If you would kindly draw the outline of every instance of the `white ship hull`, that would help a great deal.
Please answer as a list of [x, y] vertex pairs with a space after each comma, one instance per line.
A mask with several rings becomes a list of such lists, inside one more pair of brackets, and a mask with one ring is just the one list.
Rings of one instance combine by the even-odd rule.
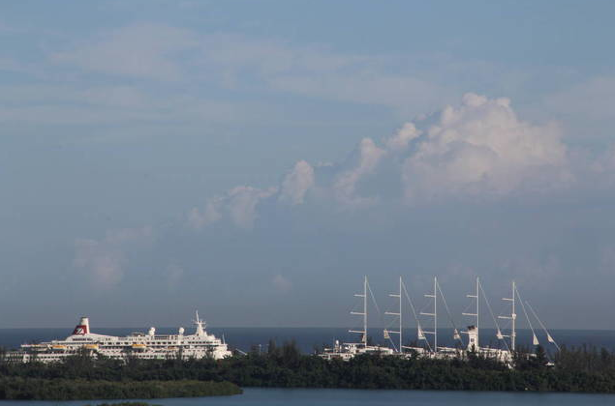
[[195, 359], [210, 358], [216, 360], [232, 356], [232, 352], [228, 348], [227, 344], [204, 330], [204, 322], [200, 320], [198, 314], [195, 321], [196, 329], [195, 334], [184, 334], [184, 329], [180, 328], [177, 335], [156, 335], [153, 326], [148, 333], [134, 333], [125, 337], [96, 334], [90, 332], [88, 317], [83, 317], [70, 336], [63, 340], [56, 340], [35, 344], [22, 344], [20, 350], [9, 354], [12, 360], [24, 362], [36, 361], [48, 363], [61, 361], [68, 357], [83, 354], [87, 354], [93, 357], [105, 357], [124, 360], [132, 358], [141, 359]]

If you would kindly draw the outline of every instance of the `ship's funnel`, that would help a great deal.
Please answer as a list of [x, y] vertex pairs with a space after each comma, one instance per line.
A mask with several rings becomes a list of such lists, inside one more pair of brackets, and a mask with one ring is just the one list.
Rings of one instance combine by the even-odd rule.
[[468, 327], [468, 332], [467, 330], [468, 338], [469, 338], [468, 343], [467, 350], [470, 351], [479, 351], [479, 335], [478, 329], [476, 326], [472, 325]]
[[79, 324], [76, 326], [72, 334], [73, 335], [83, 335], [88, 334], [90, 333], [89, 324], [89, 318], [87, 317], [81, 317]]

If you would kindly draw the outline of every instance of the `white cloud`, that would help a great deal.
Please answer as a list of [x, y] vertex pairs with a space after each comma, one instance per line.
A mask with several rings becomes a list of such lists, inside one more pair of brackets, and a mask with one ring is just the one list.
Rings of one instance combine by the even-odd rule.
[[234, 88], [241, 86], [250, 88], [259, 87], [337, 101], [383, 105], [404, 113], [427, 107], [435, 107], [453, 93], [450, 86], [442, 86], [430, 77], [432, 72], [423, 68], [425, 64], [447, 65], [432, 57], [410, 58], [397, 55], [367, 55], [348, 53], [337, 53], [323, 46], [313, 45], [296, 46], [280, 40], [223, 33], [206, 34], [161, 24], [142, 23], [130, 25], [101, 33], [95, 38], [86, 39], [65, 49], [51, 54], [51, 61], [62, 66], [73, 66], [89, 71], [135, 78], [171, 81], [184, 80], [194, 83], [208, 83]]
[[217, 196], [207, 202], [205, 212], [202, 213], [198, 208], [193, 208], [189, 214], [188, 219], [189, 224], [194, 228], [199, 229], [218, 221], [226, 217], [236, 226], [241, 228], [248, 229], [252, 228], [257, 217], [257, 206], [261, 201], [274, 195], [277, 193], [277, 188], [260, 189], [248, 186], [239, 186], [232, 189], [223, 196]]
[[210, 224], [214, 223], [222, 218], [222, 216], [218, 210], [218, 207], [223, 203], [219, 198], [214, 198], [207, 202], [204, 212], [202, 212], [197, 208], [193, 208], [190, 212], [188, 216], [188, 221], [191, 226], [196, 229], [200, 229]]
[[279, 198], [280, 201], [289, 202], [294, 205], [303, 204], [305, 196], [309, 189], [313, 186], [315, 181], [314, 176], [314, 168], [303, 159], [295, 164], [295, 166], [291, 172], [286, 175], [282, 183]]
[[359, 206], [372, 204], [376, 200], [372, 197], [365, 197], [357, 196], [355, 192], [357, 184], [363, 177], [374, 172], [381, 160], [385, 156], [386, 151], [376, 146], [373, 140], [365, 137], [359, 144], [358, 153], [355, 159], [355, 164], [349, 169], [345, 170], [337, 175], [333, 187], [333, 191], [336, 198], [342, 203], [346, 205]]
[[[404, 124], [396, 134], [385, 140], [382, 147], [369, 138], [364, 137], [346, 162], [339, 165], [313, 166], [305, 161], [298, 161], [290, 173], [285, 176], [279, 188], [260, 189], [248, 186], [239, 186], [222, 195], [210, 199], [203, 211], [196, 208], [188, 214], [190, 226], [199, 229], [226, 217], [239, 227], [248, 229], [252, 227], [261, 201], [275, 195], [279, 201], [294, 205], [305, 204], [308, 191], [313, 190], [318, 198], [311, 200], [310, 204], [332, 200], [333, 204], [325, 203], [329, 207], [341, 209], [369, 207], [387, 198], [397, 199], [399, 195], [413, 205], [446, 199], [494, 200], [516, 193], [542, 194], [570, 186], [574, 179], [567, 148], [561, 141], [561, 130], [554, 124], [537, 125], [520, 120], [506, 98], [491, 99], [468, 92], [459, 107], [447, 106], [440, 113]], [[606, 171], [615, 166], [615, 153], [606, 155], [594, 171]], [[399, 188], [391, 193], [391, 188]]]
[[388, 149], [393, 150], [404, 150], [408, 145], [411, 142], [422, 134], [422, 131], [417, 129], [414, 123], [410, 122], [404, 124], [402, 128], [396, 133], [396, 135], [390, 138], [386, 141], [386, 145]]
[[73, 265], [78, 269], [86, 272], [94, 287], [101, 288], [107, 288], [118, 285], [122, 280], [124, 276], [124, 266], [126, 262], [126, 250], [131, 248], [136, 245], [151, 241], [153, 235], [151, 227], [144, 227], [142, 228], [124, 229], [108, 232], [103, 240], [85, 239], [79, 239], [75, 242], [76, 252]]
[[523, 188], [535, 191], [560, 185], [571, 178], [567, 168], [567, 149], [560, 139], [560, 131], [556, 125], [535, 125], [519, 120], [511, 107], [508, 99], [491, 99], [471, 93], [464, 96], [462, 105], [457, 108], [448, 106], [440, 113], [438, 122], [428, 128], [425, 136], [417, 140], [416, 151], [406, 158], [402, 171], [406, 198], [410, 201], [428, 200], [440, 196], [501, 196]]

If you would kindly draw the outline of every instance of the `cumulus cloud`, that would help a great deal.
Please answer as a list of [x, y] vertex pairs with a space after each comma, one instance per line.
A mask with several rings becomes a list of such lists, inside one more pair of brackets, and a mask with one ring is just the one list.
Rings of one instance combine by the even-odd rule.
[[364, 138], [360, 143], [354, 165], [350, 168], [338, 174], [333, 185], [333, 191], [335, 196], [342, 204], [354, 206], [367, 205], [374, 203], [377, 199], [373, 197], [365, 197], [357, 196], [356, 191], [357, 183], [364, 177], [374, 172], [381, 160], [386, 154], [385, 150], [377, 146], [371, 138]]
[[277, 188], [260, 189], [248, 186], [239, 186], [230, 190], [224, 195], [214, 197], [208, 201], [204, 213], [197, 208], [193, 208], [188, 217], [188, 222], [193, 228], [198, 229], [218, 221], [226, 217], [235, 225], [241, 228], [248, 229], [252, 228], [257, 216], [257, 206], [261, 201], [270, 197], [277, 193]]
[[116, 285], [120, 283], [124, 276], [124, 267], [126, 260], [126, 250], [134, 247], [135, 245], [142, 244], [151, 240], [153, 236], [151, 227], [144, 227], [142, 228], [129, 228], [118, 230], [108, 232], [104, 238], [100, 240], [88, 239], [79, 239], [75, 242], [76, 252], [73, 264], [76, 268], [87, 273], [87, 276], [95, 287], [102, 288], [108, 288]]
[[[364, 138], [345, 162], [336, 165], [314, 166], [303, 160], [297, 162], [294, 167], [283, 179], [280, 186], [267, 189], [239, 186], [222, 195], [210, 199], [204, 209], [194, 208], [187, 216], [192, 227], [199, 229], [226, 218], [240, 228], [251, 229], [257, 216], [259, 204], [268, 197], [293, 206], [308, 203], [309, 191], [315, 190], [320, 202], [328, 198], [337, 209], [364, 208], [376, 204], [385, 197], [399, 196], [412, 205], [423, 204], [444, 199], [498, 199], [514, 193], [545, 193], [550, 190], [569, 186], [574, 179], [567, 148], [561, 140], [561, 130], [554, 124], [533, 124], [519, 119], [507, 98], [490, 99], [484, 96], [469, 93], [464, 95], [459, 106], [447, 106], [438, 113], [405, 124], [392, 136], [384, 140], [380, 147], [372, 138]], [[615, 164], [615, 153], [607, 153], [595, 166], [595, 171], [608, 172]], [[400, 188], [396, 193], [380, 193], [390, 187]]]
[[305, 196], [308, 191], [314, 184], [314, 168], [303, 159], [295, 164], [295, 166], [291, 172], [286, 175], [282, 183], [280, 191], [279, 200], [284, 202], [288, 202], [293, 205], [303, 204]]
[[419, 137], [423, 132], [417, 129], [414, 123], [409, 122], [404, 124], [402, 128], [392, 137], [387, 140], [386, 143], [387, 148], [391, 150], [402, 150], [406, 148], [410, 142]]
[[507, 98], [491, 99], [471, 93], [464, 96], [461, 106], [457, 108], [448, 106], [440, 113], [437, 122], [426, 130], [426, 135], [417, 141], [416, 150], [404, 160], [402, 171], [406, 198], [410, 201], [427, 200], [440, 196], [472, 195], [477, 196], [502, 196], [524, 187], [532, 187], [534, 191], [564, 183], [571, 178], [567, 168], [567, 148], [562, 142], [559, 128], [553, 124], [535, 125], [519, 120]]

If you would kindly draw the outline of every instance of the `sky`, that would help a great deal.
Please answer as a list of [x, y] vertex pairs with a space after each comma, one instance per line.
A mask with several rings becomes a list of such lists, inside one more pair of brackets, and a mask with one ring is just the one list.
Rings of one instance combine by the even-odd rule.
[[[391, 294], [401, 275], [419, 308], [436, 275], [459, 324], [478, 275], [496, 313], [507, 311], [500, 299], [508, 294], [512, 280], [550, 328], [614, 329], [615, 285], [615, 113], [615, 53], [609, 51], [615, 32], [612, 1], [385, 1], [147, 1], [24, 1], [0, 3], [0, 328], [72, 326], [80, 315], [90, 315], [92, 327], [187, 325], [195, 308], [213, 326], [349, 326], [357, 323], [350, 314], [366, 274], [382, 311], [392, 308]], [[383, 323], [373, 309], [372, 324]]]

